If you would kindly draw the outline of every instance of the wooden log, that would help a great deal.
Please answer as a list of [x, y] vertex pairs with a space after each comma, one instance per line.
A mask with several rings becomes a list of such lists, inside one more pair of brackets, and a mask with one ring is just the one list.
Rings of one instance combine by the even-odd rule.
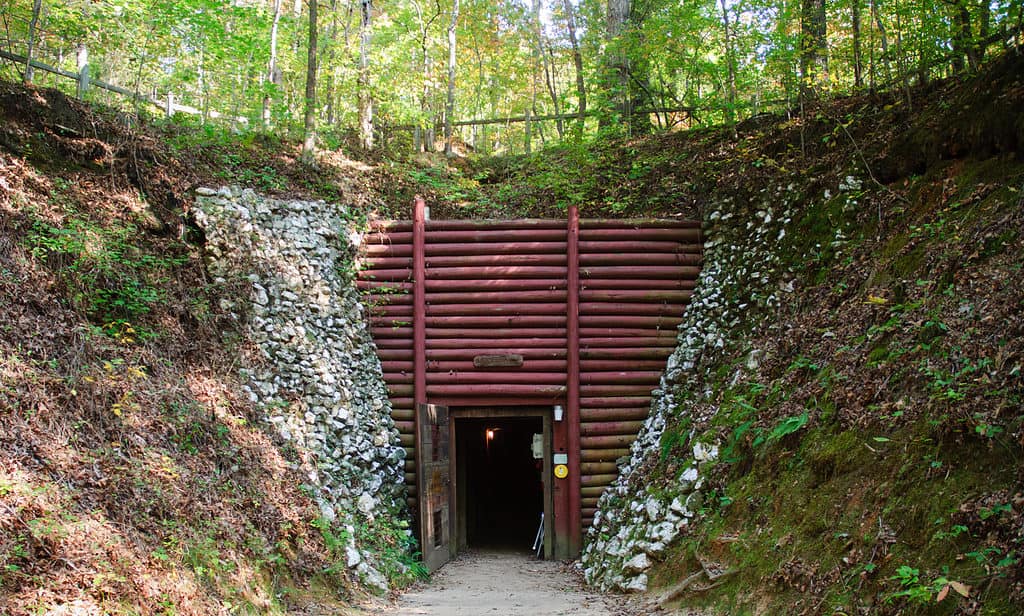
[[604, 289], [583, 289], [580, 295], [583, 302], [663, 302], [682, 306], [688, 303], [694, 292], [690, 290], [626, 290]]
[[584, 497], [599, 497], [603, 492], [607, 490], [608, 486], [590, 486], [581, 488], [581, 495]]
[[581, 451], [581, 460], [585, 462], [615, 462], [621, 457], [630, 455], [630, 449], [626, 448], [619, 448], [615, 449], [585, 449]]
[[365, 258], [390, 257], [410, 257], [412, 254], [412, 248], [411, 244], [388, 244], [384, 244], [364, 245], [360, 247], [360, 254]]
[[566, 328], [470, 328], [436, 328], [426, 327], [427, 339], [456, 338], [460, 337], [471, 338], [506, 339], [535, 338], [549, 338], [564, 339], [567, 333]]
[[471, 327], [499, 328], [504, 327], [566, 327], [566, 315], [562, 315], [512, 315], [490, 316], [462, 316], [456, 315], [428, 317], [426, 321], [426, 327], [448, 328]]
[[581, 391], [583, 396], [591, 397], [600, 396], [636, 396], [649, 395], [652, 390], [656, 388], [653, 384], [641, 384], [639, 385], [585, 385], [581, 386]]
[[[503, 339], [477, 338], [435, 338], [430, 340], [430, 348], [435, 350], [448, 349], [464, 349], [469, 348], [479, 350], [475, 355], [486, 354], [502, 354], [489, 349], [503, 349], [513, 345], [518, 348], [524, 349], [531, 348], [543, 348], [564, 347], [566, 343], [565, 338], [525, 338]], [[382, 340], [377, 344], [391, 342], [391, 340]]]
[[567, 244], [565, 241], [556, 242], [534, 241], [518, 241], [514, 242], [480, 243], [476, 244], [427, 244], [426, 249], [426, 257], [447, 256], [488, 255], [508, 255], [541, 254], [566, 255]]
[[[623, 366], [624, 360], [621, 359], [617, 360], [581, 360], [581, 372], [594, 372], [613, 371]], [[638, 370], [655, 370], [661, 372], [665, 369], [666, 363], [664, 359], [646, 360], [641, 360], [631, 359], [626, 361], [629, 367]]]
[[399, 422], [407, 422], [411, 423], [414, 422], [414, 417], [415, 413], [413, 409], [403, 409], [393, 408], [391, 414], [393, 420], [397, 426]]
[[605, 265], [610, 266], [626, 266], [636, 268], [641, 270], [649, 266], [677, 266], [681, 265], [694, 266], [703, 264], [703, 256], [699, 254], [672, 252], [674, 253], [592, 253], [580, 255], [580, 265], [588, 267]]
[[642, 229], [630, 228], [585, 228], [580, 230], [580, 241], [675, 241], [683, 243], [701, 243], [701, 228], [690, 228], [646, 228]]
[[505, 230], [564, 229], [566, 223], [560, 220], [546, 219], [517, 219], [507, 220], [485, 219], [464, 219], [460, 220], [430, 220], [426, 222], [426, 231], [462, 231], [485, 230]]
[[512, 372], [428, 372], [426, 376], [428, 385], [439, 384], [490, 384], [494, 383], [505, 384], [538, 384], [564, 385], [566, 381], [565, 373], [534, 373]]
[[[567, 292], [564, 288], [553, 290], [520, 290], [476, 292], [442, 292], [426, 293], [426, 302], [431, 305], [448, 304], [464, 305], [469, 304], [499, 304], [522, 303], [541, 303], [564, 302], [567, 296]], [[683, 293], [681, 292], [663, 292], [667, 293]]]
[[536, 304], [507, 304], [431, 305], [427, 306], [427, 317], [436, 316], [503, 316], [526, 315], [558, 315], [565, 316], [565, 303], [538, 303]]
[[523, 266], [489, 266], [430, 268], [426, 273], [427, 280], [483, 280], [506, 279], [565, 279], [568, 267], [562, 266], [541, 266], [525, 265]]
[[[553, 229], [479, 229], [448, 231], [442, 230], [427, 230], [426, 235], [427, 245], [448, 244], [462, 245], [472, 243], [487, 243], [536, 242], [558, 242], [565, 241], [568, 232], [563, 228]], [[396, 236], [396, 241], [402, 241], [403, 233], [391, 233], [392, 238]]]
[[672, 348], [664, 347], [652, 348], [632, 347], [606, 348], [602, 347], [600, 348], [582, 348], [580, 351], [581, 359], [594, 360], [619, 359], [622, 360], [627, 359], [631, 360], [636, 359], [667, 359], [673, 352]]
[[617, 449], [628, 448], [637, 438], [636, 434], [630, 435], [616, 435], [594, 436], [581, 436], [581, 446], [583, 450], [600, 449]]
[[501, 383], [484, 385], [472, 384], [435, 385], [430, 388], [433, 393], [443, 396], [478, 396], [492, 394], [517, 395], [527, 397], [552, 398], [550, 397], [564, 396], [566, 389], [564, 385], [539, 385], [507, 384]]
[[655, 229], [702, 229], [702, 223], [698, 220], [674, 218], [645, 218], [623, 219], [593, 218], [580, 218], [580, 230], [609, 229], [628, 229], [632, 230]]
[[650, 279], [636, 278], [632, 279], [598, 278], [590, 278], [582, 281], [581, 288], [586, 289], [634, 290], [691, 290], [696, 288], [697, 280], [692, 278], [666, 279]]
[[603, 315], [581, 315], [580, 320], [580, 327], [613, 327], [640, 328], [676, 331], [683, 320], [681, 316], [657, 316]]
[[554, 346], [546, 348], [534, 348], [512, 347], [505, 347], [485, 349], [475, 348], [427, 349], [427, 361], [450, 361], [467, 360], [472, 361], [475, 356], [483, 354], [515, 354], [524, 356], [524, 364], [533, 359], [556, 360], [564, 360], [566, 356], [566, 350], [564, 346]]
[[617, 465], [613, 462], [585, 462], [580, 464], [580, 472], [585, 475], [604, 474], [617, 473], [618, 469]]
[[[478, 370], [488, 372], [500, 369], [504, 367], [488, 367], [476, 366], [473, 360], [452, 360], [446, 361], [428, 360], [428, 371], [438, 372], [455, 370], [459, 371]], [[524, 359], [520, 369], [532, 372], [565, 372], [567, 362], [563, 359], [558, 360]]]
[[[650, 398], [641, 398], [646, 401], [646, 404], [628, 407], [595, 407], [593, 406], [581, 408], [581, 417], [584, 425], [588, 422], [611, 422], [640, 421], [645, 420], [649, 416]], [[635, 432], [628, 433], [637, 433], [639, 429]]]
[[581, 349], [594, 348], [615, 348], [640, 346], [652, 348], [659, 347], [673, 349], [676, 345], [676, 339], [673, 335], [664, 337], [593, 337], [581, 338], [580, 344]]
[[607, 371], [605, 372], [586, 372], [580, 374], [580, 382], [585, 385], [604, 384], [643, 385], [657, 384], [661, 376], [661, 371]]
[[600, 486], [607, 486], [617, 478], [618, 474], [616, 473], [610, 473], [606, 474], [586, 475], [581, 476], [581, 486], [585, 487]]
[[613, 279], [624, 279], [640, 277], [647, 279], [696, 279], [700, 272], [701, 268], [695, 265], [663, 266], [652, 265], [648, 266], [617, 265], [595, 265], [581, 268], [580, 272], [581, 278], [588, 279], [596, 278]]
[[651, 316], [660, 316], [681, 317], [684, 311], [684, 307], [676, 304], [658, 303], [623, 303], [601, 302], [580, 302], [580, 315], [618, 315]]
[[653, 328], [632, 328], [623, 326], [619, 327], [585, 327], [581, 328], [581, 336], [584, 338], [621, 338], [625, 337], [648, 338], [670, 338], [674, 342], [678, 334], [676, 329], [670, 328], [661, 329]]
[[530, 278], [521, 278], [519, 279], [504, 279], [482, 280], [463, 279], [451, 280], [427, 280], [425, 286], [427, 291], [431, 293], [442, 292], [480, 292], [509, 291], [534, 291], [566, 289], [567, 283], [566, 279]]
[[377, 357], [383, 361], [388, 360], [411, 361], [413, 356], [412, 349], [385, 349], [377, 348]]
[[594, 421], [588, 421], [584, 411], [585, 410], [581, 410], [581, 415], [584, 419], [580, 426], [580, 434], [586, 436], [599, 436], [632, 434], [637, 435], [643, 426], [644, 421], [638, 420]]
[[626, 241], [606, 240], [604, 241], [580, 241], [581, 254], [604, 254], [637, 253], [662, 254], [669, 253], [700, 254], [704, 251], [700, 243], [682, 243], [674, 240], [650, 241], [644, 240]]
[[567, 266], [567, 258], [565, 254], [499, 254], [443, 255], [426, 257], [427, 268], [448, 267], [475, 267], [498, 266]]
[[413, 345], [413, 342], [411, 338], [384, 338], [380, 339], [375, 339], [374, 341], [378, 349], [378, 351], [382, 349], [412, 349]]
[[637, 396], [616, 396], [602, 395], [595, 397], [582, 398], [580, 404], [582, 408], [598, 409], [607, 408], [628, 408], [641, 407], [649, 410], [651, 395]]

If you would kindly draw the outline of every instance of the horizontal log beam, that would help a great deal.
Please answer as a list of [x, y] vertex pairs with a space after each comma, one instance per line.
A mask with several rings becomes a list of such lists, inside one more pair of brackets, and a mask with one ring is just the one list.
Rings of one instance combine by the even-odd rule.
[[[581, 475], [581, 486], [585, 487], [598, 486], [606, 486], [613, 482], [618, 477], [617, 473], [611, 473], [607, 474], [587, 475]], [[594, 515], [592, 511], [591, 516]]]
[[516, 241], [514, 242], [468, 243], [464, 244], [427, 244], [425, 250], [427, 258], [438, 256], [493, 255], [515, 255], [534, 254], [565, 255], [567, 250], [567, 241]]
[[638, 434], [643, 425], [643, 421], [636, 420], [620, 421], [600, 421], [598, 422], [588, 421], [584, 419], [581, 423], [580, 428], [580, 435], [591, 436], [619, 435], [630, 434], [634, 435]]
[[585, 267], [600, 266], [625, 266], [637, 268], [652, 266], [689, 266], [700, 265], [703, 261], [702, 255], [686, 253], [608, 253], [598, 254], [580, 254], [580, 265]]
[[673, 349], [666, 347], [655, 348], [633, 347], [621, 347], [619, 348], [581, 348], [580, 353], [581, 360], [631, 359], [640, 359], [659, 360], [666, 359], [672, 354]]
[[581, 227], [580, 234], [580, 241], [630, 241], [634, 240], [647, 241], [677, 241], [683, 243], [699, 243], [701, 239], [701, 230], [697, 228], [649, 228], [645, 229], [625, 228], [586, 229]]
[[581, 461], [586, 462], [610, 462], [615, 463], [619, 458], [630, 455], [630, 450], [627, 448], [617, 448], [615, 449], [585, 449], [580, 452]]
[[585, 302], [661, 302], [679, 305], [678, 312], [682, 314], [682, 306], [688, 302], [693, 294], [693, 290], [616, 290], [584, 288], [580, 293], [580, 301]]
[[674, 228], [679, 229], [702, 229], [702, 221], [689, 219], [645, 218], [619, 219], [599, 218], [580, 218], [580, 230], [605, 229], [629, 229], [633, 230]]
[[549, 360], [554, 359], [563, 360], [567, 357], [564, 345], [544, 348], [502, 347], [484, 349], [480, 348], [464, 347], [447, 349], [427, 348], [427, 361], [473, 360], [477, 355], [486, 354], [499, 354], [522, 355], [525, 363], [533, 359], [542, 359]]
[[426, 377], [428, 385], [437, 384], [508, 384], [566, 385], [566, 375], [562, 373], [501, 372], [489, 372], [427, 372]]
[[567, 266], [567, 259], [565, 254], [504, 254], [500, 255], [488, 254], [477, 255], [431, 256], [426, 258], [426, 264], [428, 268], [441, 267], [471, 267], [494, 266]]
[[429, 393], [441, 396], [459, 396], [508, 395], [547, 398], [564, 396], [567, 388], [561, 385], [544, 385], [510, 384], [501, 383], [481, 385], [475, 384], [434, 385], [429, 388]]
[[613, 408], [617, 409], [630, 408], [642, 408], [645, 413], [649, 410], [651, 399], [650, 395], [640, 396], [616, 396], [602, 395], [591, 397], [581, 398], [580, 405], [582, 409], [602, 409]]
[[[598, 372], [613, 371], [622, 367], [624, 363], [624, 359], [617, 359], [615, 360], [581, 360], [580, 365], [581, 372]], [[630, 368], [638, 370], [654, 370], [660, 373], [666, 368], [666, 363], [663, 359], [647, 360], [641, 360], [631, 359], [626, 362]]]
[[656, 337], [593, 337], [581, 338], [580, 343], [581, 349], [592, 348], [613, 348], [638, 346], [651, 348], [655, 347], [672, 348], [676, 347], [676, 340], [675, 336]]
[[[462, 361], [428, 361], [427, 367], [428, 371], [439, 372], [457, 370], [455, 371], [475, 370], [483, 372], [490, 372], [498, 369], [477, 368], [472, 360], [464, 360]], [[564, 373], [567, 367], [567, 360], [524, 359], [522, 369], [531, 372], [557, 372]]]
[[642, 328], [662, 330], [677, 330], [679, 325], [683, 322], [683, 318], [675, 316], [657, 316], [605, 315], [581, 315], [579, 319], [580, 326], [584, 328], [593, 327], [609, 327]]
[[662, 371], [606, 371], [604, 372], [581, 372], [580, 379], [581, 384], [657, 384], [662, 374]]
[[612, 397], [650, 395], [651, 390], [656, 389], [656, 385], [644, 384], [646, 385], [582, 385], [580, 389], [581, 391], [581, 396], [589, 397], [604, 396], [614, 396]]
[[480, 229], [451, 231], [437, 230], [426, 232], [426, 245], [439, 244], [491, 243], [524, 241], [531, 242], [558, 242], [565, 241], [568, 232], [563, 228], [561, 229], [516, 229], [500, 230]]
[[648, 266], [614, 265], [595, 265], [593, 266], [581, 267], [580, 272], [581, 279], [601, 278], [626, 279], [641, 277], [645, 279], [696, 279], [700, 272], [701, 268], [695, 265], [652, 265]]
[[581, 289], [639, 290], [651, 291], [656, 290], [691, 290], [696, 288], [697, 284], [696, 279], [683, 278], [675, 279], [658, 279], [654, 280], [638, 278], [605, 279], [599, 278], [592, 278], [581, 281]]
[[666, 316], [677, 317], [683, 315], [684, 309], [681, 305], [657, 303], [624, 303], [602, 302], [580, 302], [580, 315], [587, 315]]
[[564, 314], [549, 316], [511, 315], [507, 316], [452, 316], [430, 317], [426, 318], [426, 326], [440, 328], [479, 327], [495, 328], [508, 327], [566, 327], [567, 319]]
[[616, 473], [618, 470], [618, 466], [613, 462], [582, 462], [580, 465], [580, 470], [584, 475], [589, 474]]
[[617, 435], [595, 436], [581, 436], [581, 447], [583, 450], [594, 449], [613, 449], [628, 448], [637, 438], [636, 434], [630, 435]]
[[483, 304], [453, 305], [427, 305], [427, 316], [484, 316], [539, 315], [557, 315], [564, 316], [566, 309], [564, 303], [539, 303], [535, 304], [497, 304], [493, 305]]
[[702, 254], [702, 245], [698, 243], [681, 243], [677, 241], [646, 241], [641, 239], [622, 241], [581, 241], [579, 245], [581, 254], [631, 253], [652, 253], [656, 254], [671, 253]]
[[[633, 421], [643, 422], [648, 417], [650, 409], [650, 398], [644, 398], [646, 404], [628, 407], [612, 407], [604, 408], [593, 406], [581, 408], [581, 426], [605, 423], [621, 423]], [[621, 433], [639, 433], [639, 426], [635, 432], [625, 431]]]
[[568, 282], [563, 278], [522, 278], [520, 279], [493, 279], [487, 280], [477, 279], [435, 280], [431, 279], [425, 282], [425, 288], [428, 293], [428, 301], [430, 301], [430, 292], [521, 292], [551, 290], [565, 290]]
[[428, 269], [426, 274], [427, 280], [484, 280], [507, 279], [564, 279], [568, 271], [566, 266], [539, 266], [525, 265], [523, 266], [492, 266], [470, 267], [448, 267]]
[[[457, 292], [443, 293], [437, 292], [425, 294], [427, 305], [450, 304], [462, 305], [466, 304], [537, 303], [565, 302], [568, 292], [564, 289], [557, 290], [507, 291], [466, 292]], [[689, 293], [687, 292], [662, 292], [666, 293]]]
[[[492, 349], [502, 349], [512, 345], [522, 349], [564, 347], [566, 343], [565, 338], [525, 338], [503, 339], [479, 338], [434, 338], [429, 341], [427, 350], [454, 349], [462, 349], [469, 348], [482, 350], [476, 354], [484, 354], [491, 355], [502, 354]], [[386, 339], [379, 342], [391, 342]]]
[[446, 328], [426, 327], [425, 331], [428, 339], [437, 339], [462, 337], [466, 338], [509, 339], [532, 338], [552, 338], [564, 340], [567, 334], [566, 328], [562, 327], [540, 328]]

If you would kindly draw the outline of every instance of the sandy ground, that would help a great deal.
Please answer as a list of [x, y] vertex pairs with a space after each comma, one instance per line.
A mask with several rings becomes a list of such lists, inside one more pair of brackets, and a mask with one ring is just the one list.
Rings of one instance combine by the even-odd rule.
[[441, 568], [428, 583], [414, 588], [399, 597], [394, 605], [375, 609], [369, 612], [375, 616], [560, 616], [637, 616], [655, 613], [650, 608], [621, 596], [603, 594], [583, 587], [578, 576], [566, 566], [558, 562], [533, 560], [528, 554], [507, 552], [469, 551]]

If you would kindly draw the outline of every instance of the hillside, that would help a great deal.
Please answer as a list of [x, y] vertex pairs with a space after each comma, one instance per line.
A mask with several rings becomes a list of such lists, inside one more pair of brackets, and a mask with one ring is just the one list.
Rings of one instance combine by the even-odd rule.
[[606, 493], [582, 563], [588, 579], [597, 586], [666, 592], [665, 604], [707, 607], [723, 613], [1017, 613], [1024, 607], [1022, 446], [1024, 243], [1024, 62], [1011, 52], [974, 78], [936, 82], [905, 95], [858, 96], [825, 101], [795, 117], [759, 116], [736, 126], [553, 147], [531, 156], [461, 160], [447, 167], [430, 160], [351, 160], [339, 152], [324, 153], [315, 169], [298, 163], [298, 144], [265, 137], [136, 124], [115, 111], [85, 106], [54, 91], [0, 85], [0, 589], [0, 611], [18, 614], [77, 609], [82, 613], [325, 612], [344, 608], [373, 585], [348, 551], [355, 545], [394, 586], [416, 577], [402, 510], [332, 522], [303, 472], [307, 459], [265, 423], [266, 408], [252, 400], [240, 367], [268, 367], [249, 328], [253, 278], [218, 273], [208, 265], [211, 249], [231, 244], [197, 225], [194, 189], [234, 183], [281, 199], [326, 199], [346, 224], [405, 211], [413, 192], [428, 194], [436, 218], [544, 216], [578, 203], [589, 216], [693, 216], [705, 221], [707, 260], [680, 347], [670, 360], [664, 389], [618, 485]]

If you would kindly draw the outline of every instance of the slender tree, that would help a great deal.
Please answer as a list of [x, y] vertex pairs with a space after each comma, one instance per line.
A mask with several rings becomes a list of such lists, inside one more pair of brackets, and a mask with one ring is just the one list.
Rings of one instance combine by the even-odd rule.
[[453, 0], [450, 23], [448, 29], [448, 91], [445, 116], [445, 155], [449, 157], [453, 156], [453, 118], [455, 107], [456, 85], [456, 32], [459, 14], [459, 0]]
[[41, 10], [41, 0], [34, 0], [31, 19], [29, 25], [26, 58], [26, 66], [24, 74], [24, 84], [32, 84], [34, 77], [34, 68], [32, 64], [34, 59], [35, 37]]
[[576, 137], [578, 139], [582, 138], [585, 125], [586, 109], [587, 105], [586, 88], [583, 71], [583, 61], [577, 36], [574, 9], [570, 0], [563, 0], [563, 5], [565, 12], [574, 65], [578, 103]]
[[318, 61], [317, 50], [318, 39], [317, 0], [308, 0], [309, 22], [307, 65], [306, 76], [304, 125], [304, 139], [302, 151], [302, 160], [307, 163], [312, 164], [315, 160], [316, 130], [316, 105]]
[[372, 0], [360, 0], [360, 39], [358, 89], [358, 106], [360, 145], [367, 150], [372, 150], [374, 146], [373, 102], [370, 90], [369, 57], [371, 40]]
[[814, 96], [828, 85], [829, 80], [828, 65], [827, 26], [825, 0], [802, 0], [801, 11], [801, 39], [800, 46], [801, 90], [804, 96]]

